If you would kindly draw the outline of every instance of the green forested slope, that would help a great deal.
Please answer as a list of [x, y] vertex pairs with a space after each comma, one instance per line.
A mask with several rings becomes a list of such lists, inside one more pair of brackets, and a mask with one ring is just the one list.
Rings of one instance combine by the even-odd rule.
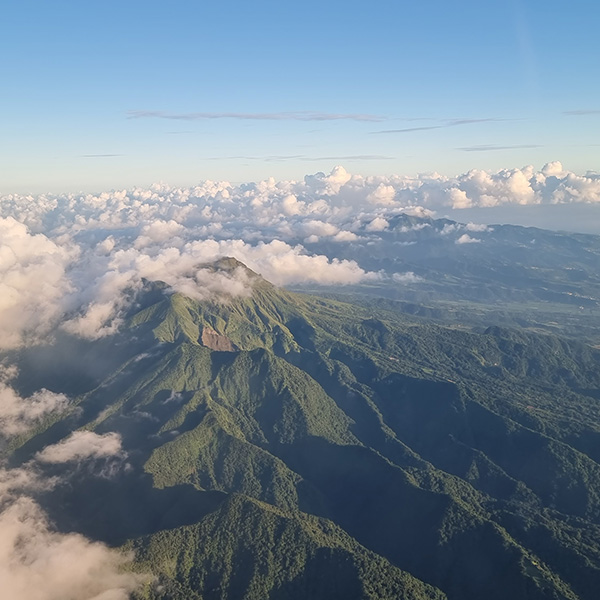
[[[255, 275], [253, 296], [205, 304], [179, 295], [148, 294], [132, 312], [114, 344], [125, 349], [120, 367], [107, 369], [77, 400], [78, 410], [27, 440], [14, 452], [13, 461], [23, 460], [77, 426], [121, 433], [130, 468], [118, 482], [86, 483], [62, 490], [53, 505], [77, 507], [58, 521], [135, 551], [137, 569], [154, 571], [161, 583], [143, 591], [147, 598], [257, 599], [274, 598], [442, 598], [465, 600], [486, 598], [594, 600], [600, 585], [600, 351], [559, 337], [495, 328], [479, 332], [410, 320], [389, 310], [372, 311], [353, 305], [280, 291]], [[53, 389], [61, 388], [56, 372], [46, 375]]]

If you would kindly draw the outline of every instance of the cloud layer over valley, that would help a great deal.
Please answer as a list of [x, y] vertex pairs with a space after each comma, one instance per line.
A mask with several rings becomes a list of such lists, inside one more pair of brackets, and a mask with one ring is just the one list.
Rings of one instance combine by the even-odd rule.
[[[121, 449], [120, 439], [117, 434], [100, 435], [87, 431], [76, 432], [60, 443], [48, 446], [35, 458], [16, 468], [0, 467], [0, 578], [3, 596], [16, 600], [125, 600], [147, 578], [127, 571], [126, 567], [130, 557], [103, 544], [91, 541], [76, 533], [64, 533], [56, 530], [35, 497], [38, 493], [50, 490], [61, 485], [69, 485], [69, 476], [44, 475], [43, 463], [57, 464], [71, 461], [92, 463], [104, 459], [121, 460], [124, 456]], [[25, 414], [32, 403], [24, 399], [21, 414]], [[31, 421], [39, 412], [36, 408], [25, 420]], [[6, 388], [2, 392], [2, 401], [6, 396]]]
[[[600, 175], [576, 175], [555, 161], [536, 171], [531, 167], [488, 172], [474, 170], [450, 179], [440, 175], [364, 177], [350, 174], [341, 166], [327, 174], [317, 173], [297, 182], [264, 181], [239, 185], [208, 181], [189, 189], [157, 184], [148, 189], [109, 191], [102, 193], [28, 196], [10, 195], [0, 197], [0, 347], [11, 348], [44, 338], [60, 321], [66, 330], [84, 337], [96, 337], [112, 333], [118, 328], [123, 307], [144, 279], [165, 281], [173, 290], [198, 298], [249, 294], [251, 286], [243, 271], [215, 274], [204, 266], [222, 256], [233, 256], [275, 284], [354, 284], [394, 277], [400, 281], [402, 274], [366, 270], [358, 261], [336, 257], [335, 245], [360, 244], [366, 246], [390, 230], [390, 220], [400, 213], [424, 217], [445, 211], [491, 207], [600, 203]], [[457, 244], [477, 243], [479, 238], [464, 231], [455, 240]], [[325, 255], [322, 250], [324, 243], [330, 249]]]

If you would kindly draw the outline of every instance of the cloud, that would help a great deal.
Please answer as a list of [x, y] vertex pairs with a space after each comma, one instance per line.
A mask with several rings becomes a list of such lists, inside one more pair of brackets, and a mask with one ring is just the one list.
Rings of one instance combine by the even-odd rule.
[[80, 156], [83, 158], [107, 158], [118, 157], [125, 156], [122, 154], [85, 154]]
[[301, 245], [291, 246], [281, 241], [275, 240], [269, 243], [260, 243], [256, 246], [251, 246], [239, 241], [231, 242], [223, 242], [219, 245], [224, 254], [237, 257], [255, 271], [259, 272], [268, 280], [278, 285], [309, 283], [346, 285], [378, 279], [379, 274], [364, 271], [355, 261], [347, 260], [331, 259], [323, 255], [308, 255]]
[[[408, 226], [404, 225], [395, 229], [399, 233], [405, 233], [419, 231], [431, 227], [430, 223], [416, 223]], [[448, 226], [445, 226], [444, 229], [445, 231]]]
[[462, 234], [455, 242], [455, 243], [460, 245], [465, 244], [478, 243], [482, 241], [479, 239], [473, 238], [471, 237], [467, 234]]
[[41, 422], [44, 418], [53, 413], [64, 411], [69, 405], [69, 399], [63, 394], [59, 394], [43, 389], [36, 392], [27, 398], [23, 398], [11, 387], [4, 382], [0, 380], [0, 435], [4, 437], [11, 437], [25, 432]]
[[[493, 231], [493, 228], [486, 225], [469, 222], [466, 224], [455, 223], [445, 224], [440, 233], [443, 237], [461, 231], [478, 232], [480, 233]], [[481, 240], [474, 240], [467, 235], [462, 235], [456, 243], [462, 244], [463, 243], [468, 243], [473, 241], [477, 242]]]
[[304, 234], [311, 235], [316, 235], [322, 237], [329, 237], [334, 235], [339, 232], [339, 228], [334, 225], [330, 223], [318, 220], [311, 220], [303, 224]]
[[410, 133], [424, 131], [441, 129], [480, 123], [505, 121], [507, 119], [491, 118], [473, 118], [469, 119], [455, 119], [449, 120], [444, 123], [438, 125], [424, 126], [420, 126], [407, 128], [393, 129], [389, 129], [371, 132], [371, 133], [376, 134]]
[[350, 242], [358, 240], [358, 236], [354, 233], [346, 230], [342, 230], [333, 236], [333, 241], [338, 242]]
[[402, 273], [394, 273], [392, 276], [393, 281], [399, 283], [417, 283], [423, 281], [422, 277], [418, 276], [413, 272], [408, 272]]
[[22, 344], [26, 338], [38, 338], [46, 333], [61, 313], [63, 301], [71, 288], [66, 273], [67, 268], [77, 253], [76, 246], [68, 241], [53, 241], [41, 233], [32, 234], [24, 224], [20, 223], [11, 216], [0, 218], [0, 348], [13, 348]]
[[27, 497], [20, 497], [7, 504], [0, 514], [0, 578], [3, 596], [12, 600], [127, 600], [132, 592], [139, 586], [143, 578], [123, 570], [129, 560], [128, 556], [112, 550], [102, 544], [90, 541], [78, 534], [62, 534], [53, 530], [46, 515], [37, 503]]
[[59, 443], [45, 447], [42, 451], [36, 454], [36, 460], [42, 463], [57, 464], [72, 462], [79, 462], [92, 459], [119, 458], [124, 458], [120, 434], [112, 432], [100, 435], [90, 431], [76, 431]]
[[389, 222], [385, 218], [381, 217], [375, 217], [371, 222], [366, 225], [365, 230], [368, 232], [380, 232], [385, 230], [389, 228]]
[[[70, 460], [96, 459], [121, 455], [120, 442], [114, 433], [100, 436], [91, 432], [78, 432], [56, 445], [47, 447], [34, 459], [17, 468], [0, 467], [0, 580], [2, 584], [2, 596], [14, 600], [126, 600], [148, 577], [127, 572], [127, 566], [131, 557], [76, 533], [62, 533], [55, 531], [42, 507], [33, 499], [36, 494], [51, 490], [64, 481], [58, 476], [47, 477], [40, 468], [43, 463], [60, 463]], [[29, 421], [41, 413], [38, 407], [32, 409], [28, 402], [30, 414], [24, 420]]]
[[484, 224], [478, 224], [471, 222], [468, 223], [464, 225], [464, 226], [467, 231], [476, 232], [490, 232], [494, 229]]
[[520, 145], [482, 145], [462, 147], [456, 149], [467, 152], [479, 152], [496, 151], [503, 150], [524, 149], [539, 148], [543, 146], [533, 144], [524, 144]]
[[600, 114], [600, 109], [581, 109], [577, 110], [565, 111], [562, 113], [569, 116], [581, 116], [596, 115]]
[[162, 111], [132, 110], [127, 113], [128, 119], [153, 118], [188, 121], [203, 120], [228, 119], [249, 120], [269, 120], [280, 121], [284, 120], [303, 121], [331, 121], [342, 120], [375, 122], [387, 120], [385, 116], [355, 113], [327, 113], [312, 111], [306, 111], [263, 113], [209, 112], [179, 113], [170, 113]]
[[[358, 261], [336, 261], [336, 251], [329, 245], [317, 245], [329, 241], [357, 242], [359, 234], [366, 244], [381, 237], [399, 213], [425, 218], [448, 208], [459, 209], [600, 202], [600, 174], [575, 174], [555, 160], [536, 170], [531, 166], [493, 171], [473, 170], [451, 177], [434, 173], [416, 175], [360, 176], [338, 165], [328, 173], [314, 173], [298, 181], [278, 181], [273, 178], [235, 185], [225, 181], [205, 181], [190, 187], [173, 187], [163, 183], [144, 188], [106, 191], [98, 194], [68, 194], [29, 196], [15, 194], [0, 196], [0, 347], [7, 349], [48, 339], [58, 324], [71, 333], [92, 339], [117, 332], [129, 305], [146, 280], [164, 280], [172, 289], [202, 300], [251, 294], [253, 285], [242, 270], [229, 273], [216, 273], [206, 265], [222, 256], [233, 256], [276, 284], [355, 284], [378, 276], [365, 270]], [[456, 126], [479, 121], [466, 119], [446, 123]]]
[[[81, 337], [94, 339], [115, 333], [122, 322], [122, 314], [127, 307], [133, 291], [141, 289], [144, 280], [166, 282], [172, 290], [198, 300], [215, 300], [251, 295], [254, 283], [242, 267], [228, 272], [215, 271], [209, 264], [222, 257], [232, 256], [277, 285], [309, 283], [334, 284], [353, 284], [376, 276], [360, 268], [355, 261], [330, 259], [322, 255], [310, 255], [301, 244], [291, 245], [279, 240], [249, 244], [240, 239], [179, 241], [180, 247], [171, 246], [175, 238], [163, 244], [159, 235], [156, 243], [148, 244], [148, 230], [142, 232], [143, 243], [134, 242], [127, 248], [114, 248], [105, 260], [103, 273], [85, 289], [91, 301], [82, 305], [79, 313], [63, 323], [63, 329]], [[342, 233], [336, 241], [350, 241], [357, 238], [353, 232], [341, 232], [334, 226], [317, 220], [308, 222], [305, 231], [335, 238], [335, 234]]]
[[367, 195], [367, 201], [373, 204], [382, 205], [389, 205], [393, 204], [396, 193], [396, 191], [394, 187], [390, 185], [386, 185], [381, 182], [377, 188]]

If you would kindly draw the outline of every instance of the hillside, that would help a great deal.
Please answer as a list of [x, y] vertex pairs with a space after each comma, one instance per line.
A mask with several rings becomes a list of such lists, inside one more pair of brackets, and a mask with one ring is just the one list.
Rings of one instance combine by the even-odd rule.
[[[410, 317], [388, 306], [366, 307], [280, 290], [250, 271], [253, 295], [201, 302], [148, 282], [117, 335], [89, 343], [59, 336], [54, 346], [22, 351], [17, 358], [21, 371], [17, 382], [24, 394], [32, 386], [71, 393], [73, 408], [18, 439], [10, 448], [12, 465], [22, 464], [50, 443], [57, 443], [75, 429], [119, 434], [128, 466], [103, 475], [82, 468], [70, 476], [70, 483], [39, 495], [57, 525], [135, 552], [135, 569], [155, 574], [159, 582], [140, 592], [141, 597], [214, 599], [343, 598], [553, 599], [594, 600], [600, 579], [600, 351], [567, 338], [507, 328], [459, 328]], [[241, 265], [227, 259], [213, 266], [224, 271]], [[97, 359], [92, 373], [84, 364]]]

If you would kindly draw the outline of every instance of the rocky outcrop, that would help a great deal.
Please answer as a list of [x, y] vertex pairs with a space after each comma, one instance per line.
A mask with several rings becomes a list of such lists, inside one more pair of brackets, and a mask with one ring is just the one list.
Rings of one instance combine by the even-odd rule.
[[238, 350], [238, 348], [229, 338], [218, 333], [212, 329], [204, 326], [200, 340], [203, 345], [213, 350], [218, 351], [234, 352]]

